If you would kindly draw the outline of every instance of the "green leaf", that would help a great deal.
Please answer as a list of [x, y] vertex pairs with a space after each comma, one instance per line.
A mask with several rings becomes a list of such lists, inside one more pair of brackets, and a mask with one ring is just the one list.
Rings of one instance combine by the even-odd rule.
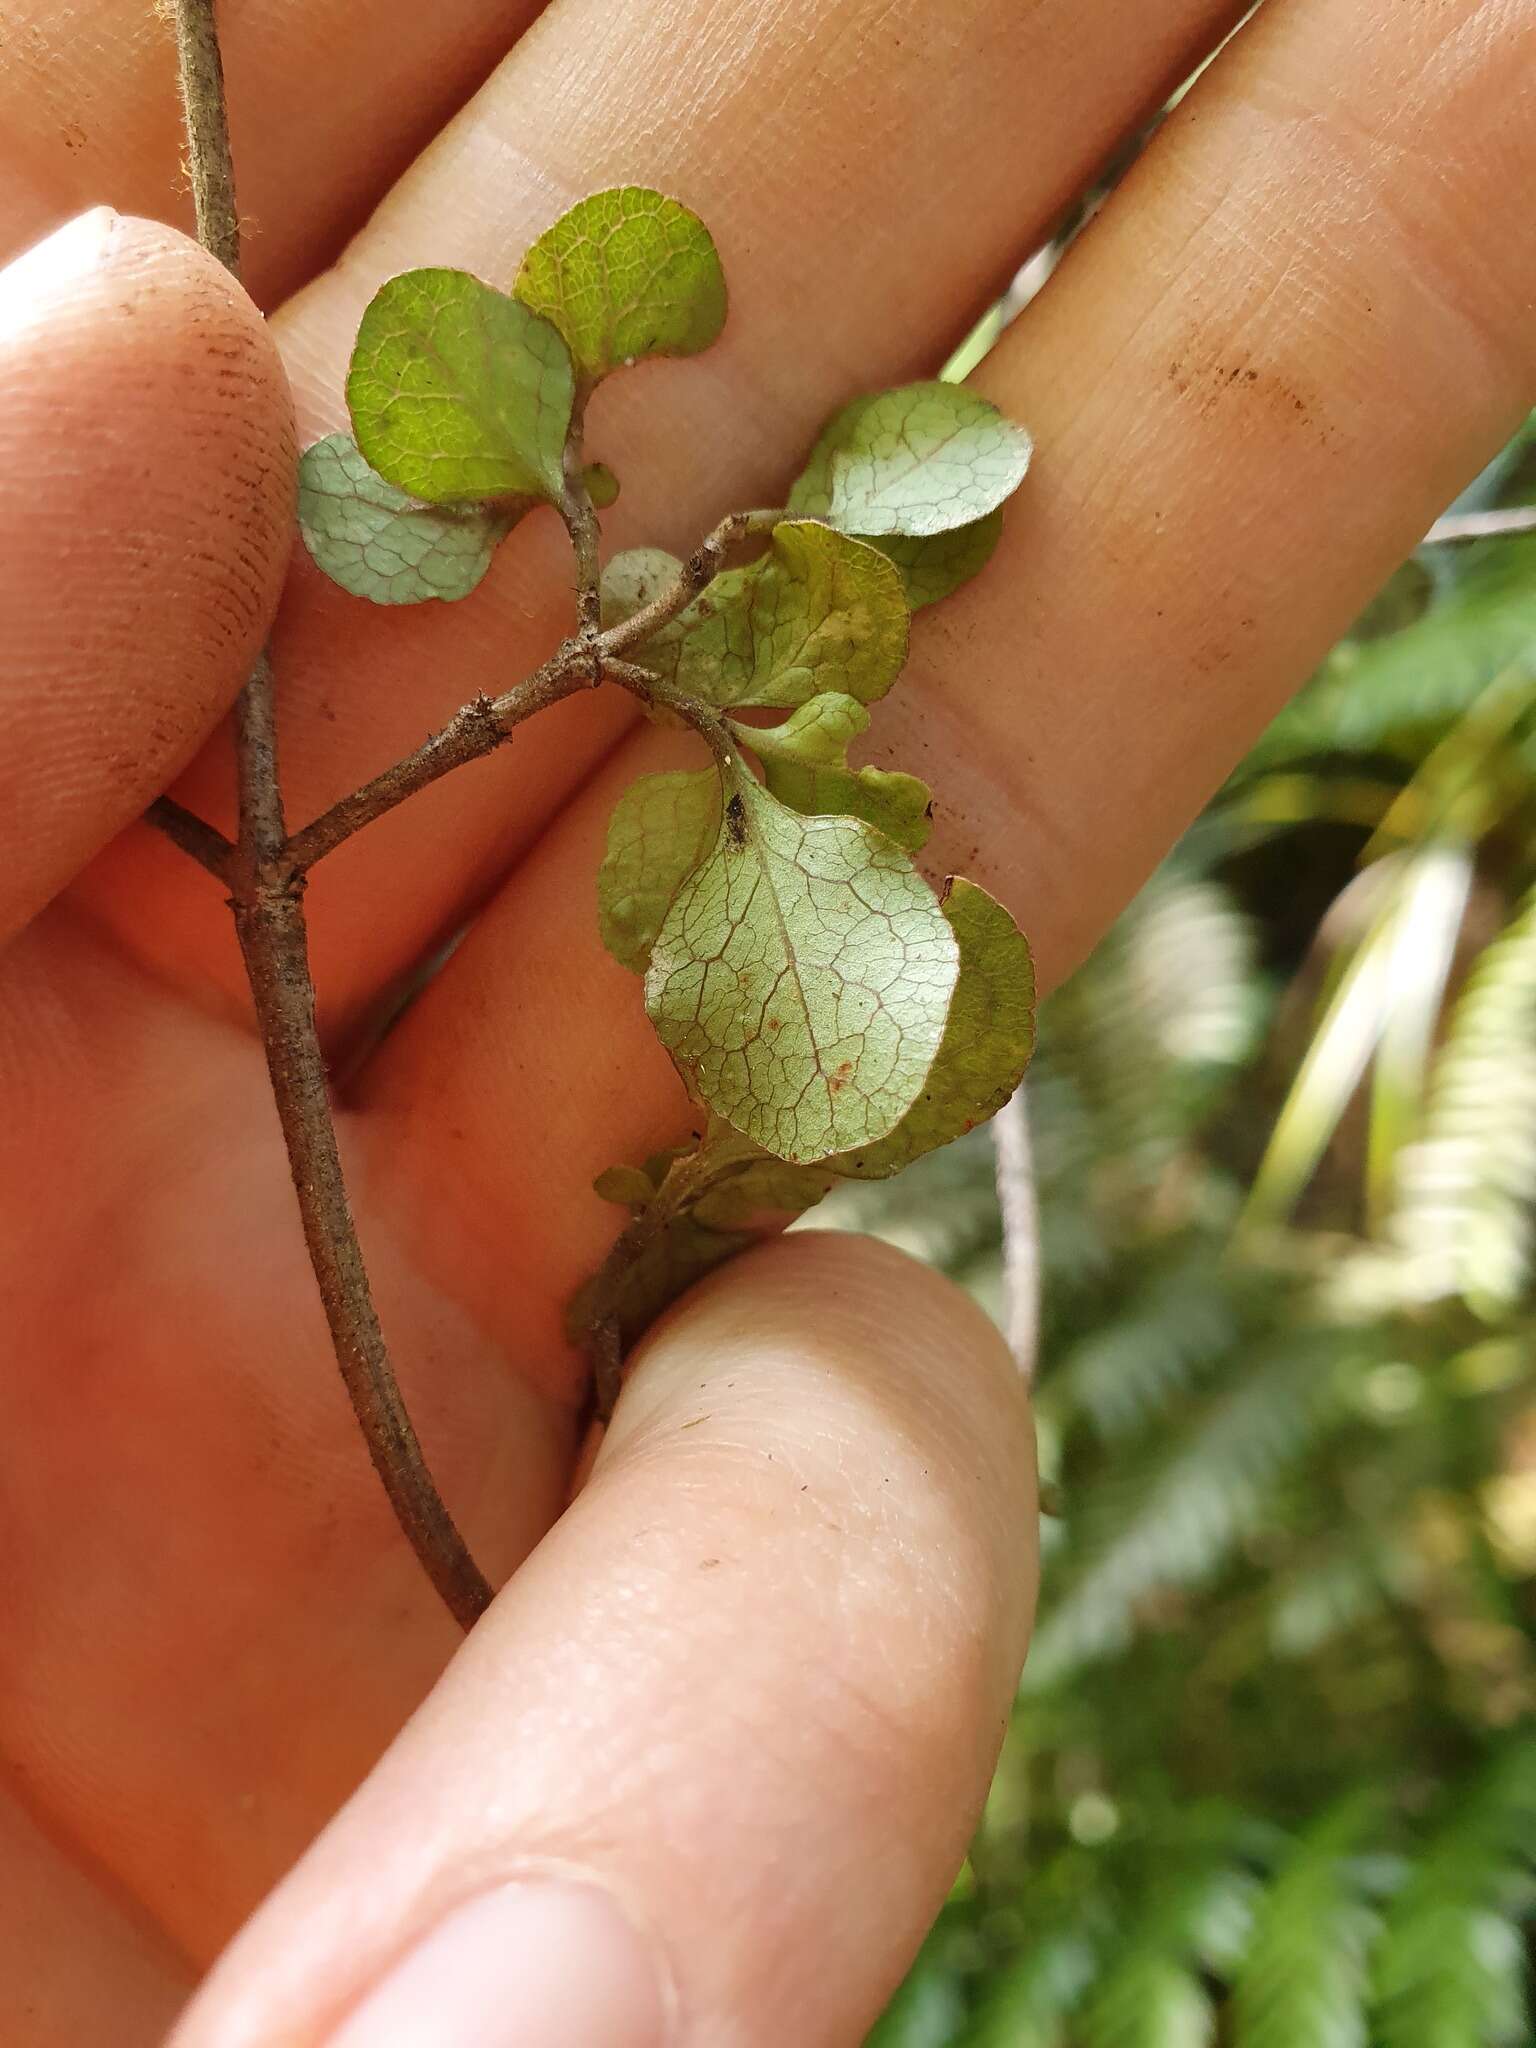
[[703, 223], [688, 209], [657, 191], [631, 186], [599, 192], [576, 204], [534, 243], [525, 256], [513, 288], [516, 297], [550, 322], [566, 340], [579, 377], [589, 384], [638, 359], [655, 355], [691, 355], [707, 347], [718, 336], [726, 315], [726, 287], [714, 243]]
[[815, 521], [787, 521], [775, 528], [770, 552], [744, 568], [718, 575], [692, 605], [638, 651], [634, 658], [688, 695], [722, 706], [798, 706], [823, 691], [838, 691], [866, 703], [884, 694], [902, 670], [907, 652], [909, 617], [899, 574], [877, 549]]
[[1029, 944], [1006, 910], [977, 884], [953, 877], [941, 905], [959, 946], [960, 968], [940, 1048], [918, 1097], [896, 1128], [880, 1143], [851, 1152], [832, 1162], [840, 1174], [859, 1179], [885, 1178], [901, 1170], [915, 1158], [957, 1138], [998, 1112], [1018, 1086], [1033, 1049], [1035, 984]]
[[617, 501], [620, 491], [619, 481], [610, 468], [600, 462], [587, 464], [583, 471], [583, 480], [594, 509], [602, 511]]
[[377, 473], [415, 497], [433, 503], [532, 496], [553, 501], [561, 496], [563, 454], [574, 391], [570, 356], [558, 331], [521, 304], [460, 270], [422, 268], [393, 278], [379, 290], [362, 317], [347, 382], [347, 399], [358, 447]]
[[466, 596], [482, 579], [496, 546], [526, 506], [439, 508], [423, 506], [373, 472], [348, 434], [331, 434], [305, 451], [299, 466], [298, 520], [304, 541], [317, 566], [343, 589], [379, 604], [408, 604], [435, 598], [449, 602]]
[[797, 708], [783, 725], [768, 729], [734, 726], [737, 739], [753, 749], [763, 764], [767, 789], [781, 802], [802, 813], [846, 815], [864, 819], [910, 852], [918, 850], [928, 837], [931, 791], [916, 777], [872, 768], [850, 769], [846, 750], [869, 727], [869, 713], [853, 697], [827, 691]]
[[610, 819], [605, 855], [598, 872], [599, 926], [604, 945], [620, 963], [635, 972], [645, 972], [657, 934], [683, 881], [709, 852], [720, 830], [721, 788], [718, 772], [707, 769], [696, 772], [669, 772], [642, 777], [622, 794]]
[[1021, 483], [1032, 451], [1029, 436], [986, 401], [956, 385], [932, 380], [857, 399], [832, 417], [789, 496], [790, 511], [824, 519], [846, 533], [862, 536], [932, 536], [968, 527], [995, 511]]
[[916, 1099], [938, 1049], [959, 966], [959, 945], [938, 902], [899, 847], [859, 820], [797, 817], [734, 762], [728, 772], [729, 791], [714, 849], [680, 888], [658, 933], [646, 982], [646, 1005], [662, 1041], [699, 1098], [736, 1129], [782, 1159], [806, 1164], [886, 1136]]
[[605, 628], [625, 620], [657, 596], [674, 581], [683, 565], [677, 558], [658, 548], [644, 547], [622, 552], [611, 559], [601, 574], [601, 620]]
[[942, 534], [921, 537], [871, 536], [871, 544], [877, 546], [901, 570], [908, 605], [913, 611], [947, 597], [986, 567], [1002, 534], [1003, 512], [1000, 506], [985, 517]]

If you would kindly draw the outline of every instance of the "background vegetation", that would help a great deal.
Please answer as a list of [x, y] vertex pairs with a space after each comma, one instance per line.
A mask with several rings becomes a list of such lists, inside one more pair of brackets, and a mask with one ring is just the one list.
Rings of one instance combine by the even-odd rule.
[[[1526, 1980], [1536, 1906], [1536, 1316], [1531, 1286], [1536, 1165], [1536, 534], [1426, 547], [1404, 566], [1076, 978], [1048, 1005], [1028, 1098], [1041, 1185], [1044, 1303], [1038, 1391], [1043, 1473], [1052, 1490], [1038, 1633], [984, 1827], [943, 1917], [870, 2048], [1472, 2048], [1535, 2041]], [[1001, 1268], [990, 1147], [981, 1133], [884, 1187], [842, 1199], [842, 1214], [939, 1260], [996, 1304]], [[1536, 501], [1536, 419], [1455, 509]]]

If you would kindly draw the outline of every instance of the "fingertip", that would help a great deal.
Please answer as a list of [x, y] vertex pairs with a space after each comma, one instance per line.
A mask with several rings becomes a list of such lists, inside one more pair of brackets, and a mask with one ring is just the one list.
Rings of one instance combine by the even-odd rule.
[[259, 648], [282, 584], [293, 524], [295, 450], [291, 406], [279, 358], [261, 317], [233, 279], [195, 243], [167, 226], [97, 208], [73, 220], [0, 272], [0, 360], [8, 396], [0, 418], [0, 610], [7, 624], [7, 663], [0, 684], [0, 813], [7, 839], [0, 893], [0, 935], [16, 928], [168, 783], [227, 706]]

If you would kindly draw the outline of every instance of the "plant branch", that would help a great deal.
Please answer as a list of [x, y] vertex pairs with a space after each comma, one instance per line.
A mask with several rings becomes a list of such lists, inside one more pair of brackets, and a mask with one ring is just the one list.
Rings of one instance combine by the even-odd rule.
[[348, 1203], [317, 1032], [300, 882], [258, 884], [235, 908], [235, 921], [254, 998], [273, 1091], [297, 1194], [304, 1235], [346, 1390], [398, 1523], [445, 1604], [466, 1631], [489, 1604], [493, 1592], [472, 1558], [432, 1480], [390, 1365]]
[[[310, 1256], [344, 1383], [399, 1524], [449, 1610], [468, 1629], [492, 1597], [431, 1479], [389, 1363], [345, 1190], [316, 1018], [302, 901], [303, 878], [289, 860], [278, 769], [274, 682], [269, 659], [262, 653], [236, 703], [235, 723], [239, 806], [238, 839], [229, 863], [234, 915]], [[199, 240], [239, 277], [238, 221], [213, 0], [176, 0], [177, 41]]]
[[[590, 1303], [582, 1343], [593, 1372], [593, 1416], [605, 1425], [611, 1418], [621, 1388], [625, 1353], [622, 1304], [626, 1282], [671, 1226], [705, 1195], [714, 1192], [752, 1165], [756, 1150], [732, 1133], [728, 1143], [741, 1149], [737, 1158], [706, 1143], [674, 1160], [651, 1200], [636, 1213], [614, 1241], [585, 1293]], [[748, 1233], [719, 1233], [723, 1244], [734, 1235], [744, 1242]]]
[[676, 618], [719, 572], [728, 550], [746, 540], [768, 534], [787, 516], [783, 509], [741, 511], [725, 517], [681, 566], [673, 582], [652, 601], [601, 635], [600, 644], [605, 658], [622, 658]]
[[[523, 682], [498, 697], [474, 699], [417, 750], [354, 791], [292, 836], [285, 850], [295, 872], [302, 875], [353, 834], [445, 774], [495, 750], [529, 715], [604, 680], [614, 681], [647, 704], [663, 703], [700, 731], [718, 754], [729, 741], [725, 724], [707, 708], [672, 692], [647, 670], [625, 660], [624, 655], [679, 615], [713, 578], [730, 547], [770, 531], [785, 515], [779, 511], [751, 511], [729, 515], [701, 544], [666, 590], [628, 619], [586, 638], [569, 640]], [[569, 488], [561, 508], [577, 555], [578, 607], [584, 590], [597, 591], [597, 521], [584, 485], [579, 488], [590, 523], [590, 537]]]
[[229, 864], [235, 850], [233, 844], [214, 827], [169, 797], [161, 797], [151, 804], [144, 815], [146, 822], [154, 826], [216, 878], [227, 883], [230, 877]]
[[604, 676], [629, 692], [650, 708], [659, 706], [696, 731], [707, 743], [721, 768], [728, 768], [739, 753], [729, 722], [712, 706], [677, 689], [641, 666], [604, 656], [601, 664]]
[[495, 751], [527, 717], [593, 684], [589, 652], [580, 642], [570, 641], [522, 683], [496, 698], [476, 697], [414, 752], [345, 797], [291, 837], [285, 855], [297, 873], [303, 874], [350, 836], [452, 770]]
[[584, 418], [591, 387], [582, 384], [575, 392], [563, 456], [564, 493], [558, 509], [571, 539], [576, 569], [576, 606], [579, 632], [586, 643], [595, 642], [601, 626], [600, 569], [600, 527], [583, 470]]
[[223, 69], [213, 0], [176, 0], [175, 15], [179, 78], [198, 241], [237, 278], [240, 273], [240, 233], [228, 128]]

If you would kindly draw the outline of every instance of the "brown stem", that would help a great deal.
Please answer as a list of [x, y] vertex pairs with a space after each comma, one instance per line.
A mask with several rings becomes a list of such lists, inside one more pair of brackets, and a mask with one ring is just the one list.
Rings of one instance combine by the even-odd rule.
[[728, 550], [742, 541], [770, 533], [787, 515], [781, 510], [750, 510], [727, 515], [684, 563], [669, 587], [621, 623], [607, 630], [601, 637], [603, 655], [619, 659], [643, 643], [682, 612], [719, 572]]
[[679, 690], [643, 667], [603, 655], [601, 659], [603, 676], [619, 685], [648, 706], [661, 706], [698, 733], [709, 746], [721, 768], [728, 769], [739, 756], [730, 722], [714, 707]]
[[601, 625], [600, 574], [600, 527], [583, 471], [584, 415], [591, 388], [582, 384], [575, 393], [563, 457], [565, 490], [558, 509], [570, 536], [575, 559], [577, 620], [580, 634], [589, 645], [595, 641]]
[[455, 768], [493, 752], [528, 716], [594, 683], [587, 650], [578, 642], [570, 642], [515, 689], [493, 699], [482, 696], [473, 700], [416, 751], [366, 783], [294, 834], [285, 851], [296, 872], [304, 873], [354, 833]]
[[169, 797], [161, 797], [151, 804], [145, 814], [145, 821], [158, 829], [218, 879], [227, 883], [230, 877], [229, 863], [234, 852], [234, 846], [222, 833]]
[[223, 69], [213, 0], [176, 0], [175, 17], [179, 77], [198, 241], [236, 276], [240, 270], [240, 233], [227, 119]]
[[[273, 676], [266, 653], [261, 654], [237, 702], [235, 719], [240, 831], [230, 864], [234, 915], [300, 1209], [304, 1235], [347, 1392], [401, 1528], [449, 1609], [466, 1630], [488, 1604], [492, 1589], [471, 1558], [428, 1472], [386, 1354], [346, 1194], [317, 1028], [302, 901], [303, 878], [288, 857], [278, 768]], [[239, 235], [213, 0], [176, 0], [177, 36], [199, 238], [238, 277]]]
[[[589, 638], [569, 641], [521, 684], [494, 699], [476, 698], [418, 749], [347, 796], [292, 836], [286, 848], [295, 872], [304, 873], [353, 834], [448, 772], [493, 751], [529, 716], [564, 697], [610, 679], [646, 702], [668, 702], [719, 751], [726, 738], [725, 723], [685, 698], [673, 698], [655, 676], [622, 657], [678, 615], [713, 578], [730, 546], [770, 531], [785, 516], [779, 511], [751, 511], [729, 515], [701, 544], [666, 590], [632, 617]], [[584, 519], [570, 489], [561, 508], [577, 555], [578, 608], [586, 592], [597, 593], [597, 522], [584, 487], [579, 491], [589, 517]]]
[[394, 1377], [380, 1328], [345, 1189], [315, 1017], [300, 880], [258, 880], [235, 906], [235, 922], [255, 1003], [275, 1101], [295, 1184], [304, 1234], [346, 1390], [398, 1523], [451, 1614], [467, 1631], [493, 1596], [435, 1487]]

